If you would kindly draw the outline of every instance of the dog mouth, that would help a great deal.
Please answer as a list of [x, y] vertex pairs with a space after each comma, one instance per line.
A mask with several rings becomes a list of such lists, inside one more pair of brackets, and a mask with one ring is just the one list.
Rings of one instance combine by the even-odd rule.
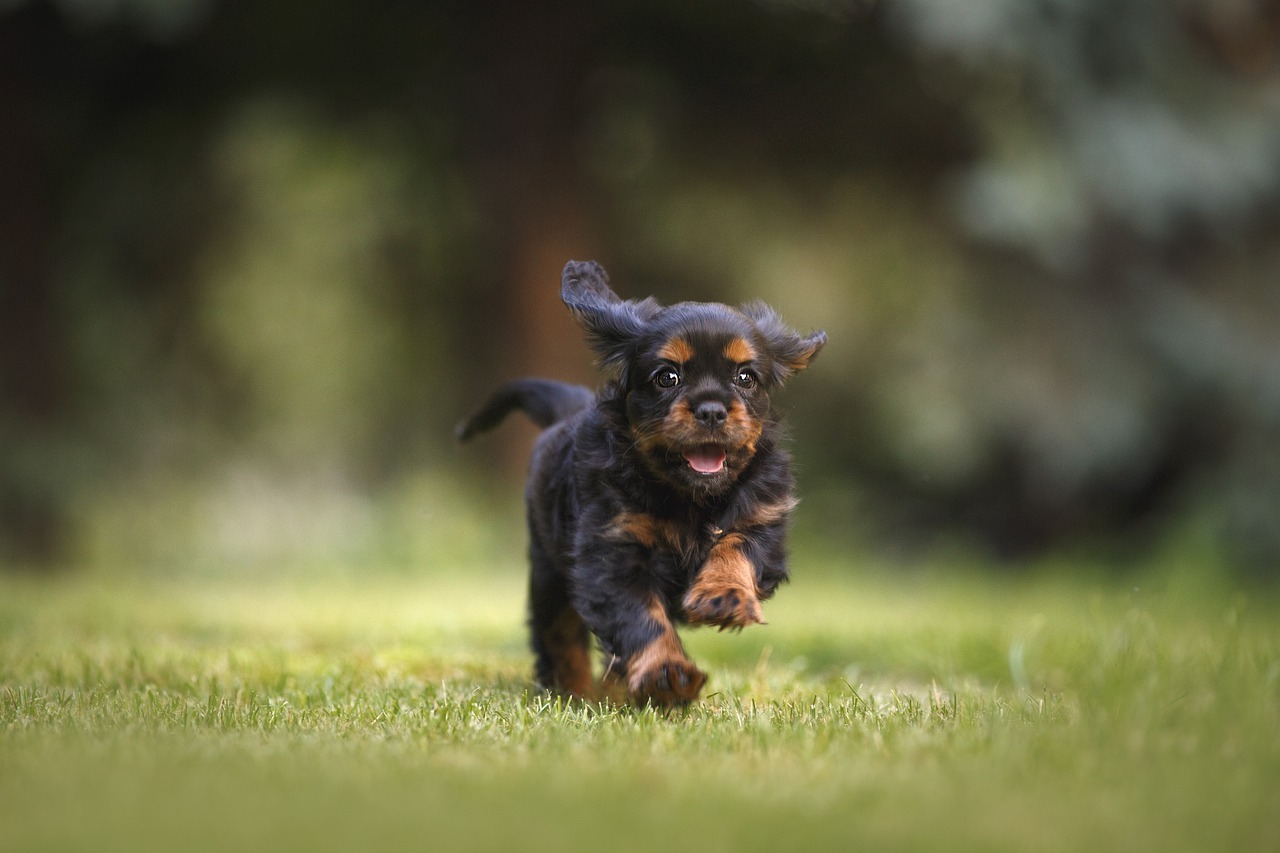
[[682, 454], [691, 469], [702, 475], [709, 475], [718, 473], [724, 469], [727, 454], [725, 448], [716, 444], [703, 444], [684, 451]]

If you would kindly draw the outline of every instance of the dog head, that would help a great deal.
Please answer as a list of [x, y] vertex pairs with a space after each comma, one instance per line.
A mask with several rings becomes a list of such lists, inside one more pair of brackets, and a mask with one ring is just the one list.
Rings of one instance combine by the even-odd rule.
[[618, 386], [632, 440], [650, 471], [678, 489], [696, 496], [721, 494], [737, 479], [756, 453], [771, 412], [768, 392], [808, 365], [826, 342], [826, 334], [818, 330], [805, 338], [788, 328], [771, 308], [758, 301], [739, 308], [715, 303], [682, 302], [665, 308], [652, 299], [622, 301], [610, 288], [605, 271], [595, 262], [570, 262], [563, 269], [562, 296], [605, 366], [618, 372]]

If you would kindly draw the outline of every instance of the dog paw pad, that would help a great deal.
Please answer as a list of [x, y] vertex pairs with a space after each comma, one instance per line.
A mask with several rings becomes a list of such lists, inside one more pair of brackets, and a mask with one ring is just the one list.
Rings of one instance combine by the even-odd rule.
[[652, 704], [659, 707], [672, 707], [686, 704], [696, 698], [706, 680], [706, 675], [688, 660], [668, 660], [660, 663], [645, 672], [639, 673], [632, 680], [632, 697], [637, 705]]
[[725, 589], [710, 591], [695, 587], [685, 598], [684, 607], [690, 625], [710, 625], [725, 628], [742, 628], [752, 624], [760, 624], [764, 622], [758, 598], [747, 590]]

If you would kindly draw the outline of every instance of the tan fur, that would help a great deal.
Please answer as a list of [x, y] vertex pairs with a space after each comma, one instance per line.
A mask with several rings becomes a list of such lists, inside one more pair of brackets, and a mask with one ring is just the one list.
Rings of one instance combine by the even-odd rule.
[[745, 528], [771, 525], [786, 520], [799, 503], [798, 499], [792, 496], [787, 496], [781, 500], [757, 507], [748, 515], [738, 520], [736, 526]]
[[695, 352], [692, 346], [683, 338], [676, 337], [667, 341], [656, 353], [659, 358], [675, 364], [685, 364], [694, 358]]
[[724, 536], [713, 548], [684, 600], [685, 611], [691, 625], [715, 624], [721, 628], [743, 628], [749, 625], [764, 623], [756, 585], [754, 567], [742, 551], [744, 537], [738, 533], [731, 533]]
[[740, 365], [749, 363], [756, 360], [758, 356], [754, 347], [746, 340], [742, 338], [734, 338], [725, 345], [723, 352], [724, 357], [731, 362]]
[[566, 607], [556, 619], [541, 635], [553, 661], [553, 678], [555, 687], [568, 695], [582, 697], [588, 696], [592, 688], [592, 674], [588, 640], [583, 621], [577, 612], [570, 607]]
[[684, 704], [695, 699], [707, 678], [689, 659], [661, 603], [655, 596], [649, 601], [648, 614], [660, 627], [661, 632], [658, 637], [631, 657], [626, 663], [626, 682], [631, 699], [640, 706], [648, 702], [661, 706]]
[[[705, 430], [698, 422], [687, 401], [682, 400], [673, 406], [656, 428], [635, 432], [636, 443], [643, 452], [652, 453], [662, 448], [681, 448], [702, 443], [706, 440]], [[717, 438], [731, 454], [736, 454], [741, 457], [744, 464], [755, 452], [764, 428], [763, 423], [751, 417], [746, 408], [740, 401], [734, 401], [730, 404], [724, 429]]]
[[603, 533], [608, 538], [618, 540], [630, 540], [650, 549], [663, 545], [678, 553], [685, 554], [691, 552], [695, 545], [693, 531], [686, 525], [672, 519], [661, 519], [646, 513], [623, 511], [613, 518]]

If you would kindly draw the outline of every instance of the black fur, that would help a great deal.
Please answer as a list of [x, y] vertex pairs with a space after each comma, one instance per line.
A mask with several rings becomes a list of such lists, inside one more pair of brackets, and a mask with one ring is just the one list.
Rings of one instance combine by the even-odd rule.
[[483, 407], [457, 428], [456, 433], [459, 441], [466, 441], [475, 435], [496, 427], [512, 410], [521, 409], [539, 427], [546, 428], [590, 406], [594, 400], [595, 394], [588, 388], [552, 380], [528, 378], [509, 382], [496, 392]]
[[684, 654], [673, 625], [688, 623], [738, 629], [762, 621], [759, 605], [787, 578], [785, 539], [788, 517], [794, 505], [791, 467], [767, 393], [810, 362], [827, 339], [821, 331], [801, 338], [761, 302], [738, 309], [719, 304], [681, 303], [664, 308], [653, 300], [625, 301], [614, 295], [599, 264], [570, 262], [563, 271], [562, 296], [611, 376], [598, 396], [581, 387], [530, 378], [508, 384], [457, 430], [463, 440], [497, 425], [509, 411], [519, 408], [545, 429], [535, 447], [526, 493], [530, 536], [530, 623], [538, 682], [571, 695], [594, 695], [589, 662], [590, 635], [597, 637], [606, 659], [604, 686], [640, 704], [677, 705], [694, 699], [706, 678]]

